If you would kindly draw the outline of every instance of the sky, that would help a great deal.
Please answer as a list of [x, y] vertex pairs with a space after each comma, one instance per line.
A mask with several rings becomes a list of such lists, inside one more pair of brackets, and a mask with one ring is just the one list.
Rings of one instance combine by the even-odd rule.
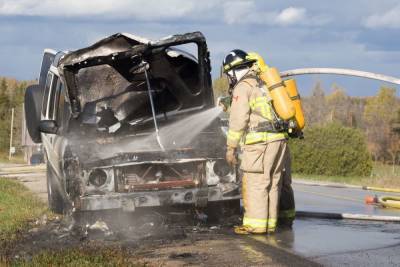
[[[50, 48], [57, 50], [75, 50], [89, 45], [109, 35], [119, 32], [126, 32], [152, 39], [156, 39], [174, 34], [196, 31], [200, 31], [206, 36], [211, 56], [213, 78], [217, 78], [223, 57], [231, 50], [236, 48], [260, 53], [268, 64], [282, 70], [286, 70], [305, 67], [326, 67], [349, 68], [400, 77], [400, 1], [392, 0], [345, 0], [328, 1], [318, 0], [276, 1], [252, 0], [167, 0], [0, 0], [0, 75], [20, 79], [34, 79], [38, 76], [43, 49]], [[320, 75], [311, 75], [298, 78], [301, 94], [309, 94], [315, 82], [320, 81], [328, 94], [331, 90], [333, 82], [344, 89], [348, 94], [354, 96], [367, 96], [376, 94], [382, 83], [365, 79]]]

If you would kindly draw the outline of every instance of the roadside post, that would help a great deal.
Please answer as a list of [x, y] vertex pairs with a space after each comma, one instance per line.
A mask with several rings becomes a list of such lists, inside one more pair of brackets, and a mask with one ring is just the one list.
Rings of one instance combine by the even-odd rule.
[[13, 137], [13, 131], [14, 115], [14, 108], [12, 108], [11, 111], [11, 121], [10, 138], [9, 155], [9, 160], [11, 160], [12, 154], [15, 153], [15, 147], [12, 147]]

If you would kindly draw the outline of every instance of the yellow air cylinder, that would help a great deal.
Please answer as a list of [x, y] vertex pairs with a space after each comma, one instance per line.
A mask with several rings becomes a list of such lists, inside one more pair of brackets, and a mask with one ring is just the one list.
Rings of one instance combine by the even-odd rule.
[[261, 79], [265, 82], [270, 92], [271, 97], [273, 101], [273, 105], [276, 112], [280, 118], [284, 120], [288, 120], [295, 116], [295, 108], [289, 95], [286, 89], [278, 71], [276, 68], [268, 68], [259, 74]]
[[295, 116], [294, 118], [296, 122], [296, 127], [298, 130], [302, 130], [304, 128], [305, 124], [305, 120], [303, 110], [302, 108], [300, 96], [297, 89], [296, 81], [293, 79], [289, 79], [284, 81], [285, 86], [288, 93], [292, 101], [293, 105], [295, 109]]

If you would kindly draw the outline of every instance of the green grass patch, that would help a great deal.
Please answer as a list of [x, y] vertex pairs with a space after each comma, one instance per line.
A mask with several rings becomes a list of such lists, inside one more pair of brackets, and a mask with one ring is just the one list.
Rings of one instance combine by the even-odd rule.
[[24, 242], [23, 240], [19, 240], [20, 234], [26, 232], [35, 220], [44, 214], [47, 214], [49, 218], [54, 217], [48, 210], [46, 205], [22, 184], [15, 180], [0, 178], [0, 266], [101, 266], [146, 266], [137, 262], [141, 262], [129, 253], [129, 251], [116, 247], [106, 247], [95, 244], [74, 248], [60, 248], [41, 251], [30, 259], [18, 259], [10, 258], [6, 251], [15, 245], [15, 242]]
[[92, 246], [88, 247], [72, 248], [63, 250], [53, 251], [44, 251], [36, 255], [29, 261], [23, 260], [16, 261], [12, 264], [15, 266], [85, 266], [100, 266], [98, 267], [107, 266], [146, 266], [146, 263], [140, 263], [138, 259], [133, 256], [127, 251], [118, 247], [112, 247]]
[[4, 242], [12, 242], [20, 232], [26, 229], [30, 222], [31, 222], [46, 212], [47, 212], [47, 206], [23, 185], [17, 181], [9, 179], [0, 178], [0, 244]]
[[374, 163], [372, 171], [370, 176], [365, 177], [361, 176], [336, 176], [318, 175], [314, 175], [300, 174], [294, 173], [293, 178], [315, 181], [331, 182], [358, 185], [368, 186], [383, 187], [396, 188], [400, 188], [400, 166], [393, 166], [380, 163]]
[[12, 155], [11, 160], [9, 160], [9, 156], [8, 152], [0, 152], [0, 162], [3, 163], [7, 163], [22, 164], [26, 163], [24, 157], [23, 153], [19, 153]]

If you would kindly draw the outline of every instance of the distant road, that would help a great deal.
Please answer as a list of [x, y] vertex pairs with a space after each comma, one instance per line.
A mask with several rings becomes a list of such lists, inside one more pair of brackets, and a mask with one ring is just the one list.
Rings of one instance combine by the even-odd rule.
[[46, 171], [45, 173], [46, 168], [44, 164], [38, 165], [13, 164], [12, 164], [0, 163], [0, 177], [11, 178], [16, 179], [20, 181], [28, 188], [38, 196], [42, 200], [47, 203], [48, 199], [47, 198]]

